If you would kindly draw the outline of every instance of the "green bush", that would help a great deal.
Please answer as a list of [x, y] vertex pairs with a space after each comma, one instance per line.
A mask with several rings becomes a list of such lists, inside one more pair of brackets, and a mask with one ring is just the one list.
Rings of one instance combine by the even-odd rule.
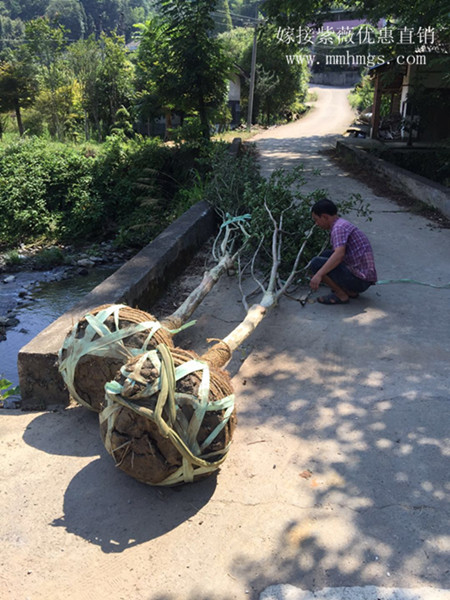
[[182, 143], [169, 147], [154, 139], [137, 137], [128, 141], [122, 136], [112, 136], [103, 145], [95, 147], [75, 146], [33, 138], [25, 138], [0, 147], [0, 247], [12, 248], [20, 242], [28, 243], [38, 238], [53, 242], [70, 242], [80, 245], [92, 239], [113, 238], [118, 245], [139, 247], [147, 243], [184, 210], [200, 197], [199, 182], [211, 169], [212, 149], [223, 145]]
[[16, 250], [13, 250], [6, 253], [5, 253], [4, 257], [5, 263], [6, 265], [11, 267], [20, 265], [22, 263], [22, 259], [19, 254]]
[[356, 84], [350, 93], [348, 97], [350, 104], [352, 108], [360, 112], [369, 107], [373, 106], [374, 94], [374, 85], [372, 81], [367, 74]]
[[98, 156], [93, 172], [93, 188], [98, 196], [103, 202], [102, 226], [106, 231], [119, 232], [116, 241], [117, 245], [139, 247], [147, 243], [166, 226], [174, 207], [174, 198], [177, 192], [189, 179], [190, 170], [194, 167], [198, 151], [190, 148], [163, 146], [159, 140], [153, 138], [128, 140], [115, 136], [109, 139]]
[[35, 109], [29, 109], [24, 111], [22, 120], [24, 129], [28, 135], [35, 136], [43, 136], [46, 130], [45, 125], [45, 121], [44, 117], [41, 112]]
[[73, 187], [79, 185], [80, 178], [87, 175], [91, 167], [91, 161], [70, 147], [48, 142], [38, 138], [26, 138], [0, 149], [0, 210], [2, 217], [0, 224], [0, 244], [5, 246], [31, 240], [39, 236], [51, 236], [53, 230], [57, 235], [60, 225], [71, 208], [67, 206], [67, 200]]

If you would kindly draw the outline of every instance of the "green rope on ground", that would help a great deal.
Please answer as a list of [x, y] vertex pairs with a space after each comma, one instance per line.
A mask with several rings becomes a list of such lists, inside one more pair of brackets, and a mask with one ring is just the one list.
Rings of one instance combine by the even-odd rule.
[[[105, 386], [106, 406], [100, 415], [100, 423], [108, 422], [105, 440], [105, 447], [112, 457], [119, 448], [113, 449], [111, 441], [116, 417], [121, 407], [125, 407], [154, 422], [162, 436], [170, 440], [182, 457], [182, 465], [164, 480], [153, 485], [168, 486], [193, 481], [195, 476], [210, 473], [218, 469], [225, 459], [230, 444], [218, 451], [205, 454], [204, 450], [214, 441], [227, 424], [234, 410], [235, 398], [234, 394], [215, 401], [210, 401], [210, 368], [208, 364], [194, 358], [175, 368], [170, 350], [165, 344], [159, 344], [156, 349], [143, 353], [130, 371], [126, 364], [120, 370], [125, 379], [123, 385], [116, 381], [108, 382]], [[197, 438], [205, 416], [209, 412], [224, 411], [221, 421], [200, 445]], [[189, 394], [176, 391], [176, 382], [195, 372], [201, 372], [201, 380], [197, 395]], [[159, 375], [150, 384], [140, 374], [143, 366], [148, 359], [157, 370]], [[134, 387], [136, 382], [142, 383], [145, 387], [133, 395], [133, 401], [128, 400], [123, 394], [124, 390]], [[157, 393], [157, 400], [154, 410], [138, 404], [139, 399], [147, 399]], [[193, 409], [193, 413], [189, 421], [180, 408], [188, 404]]]
[[412, 279], [405, 278], [401, 279], [394, 279], [378, 280], [375, 285], [379, 285], [395, 283], [408, 283], [421, 285], [439, 289], [450, 289], [450, 282], [446, 284], [442, 285], [433, 284]]

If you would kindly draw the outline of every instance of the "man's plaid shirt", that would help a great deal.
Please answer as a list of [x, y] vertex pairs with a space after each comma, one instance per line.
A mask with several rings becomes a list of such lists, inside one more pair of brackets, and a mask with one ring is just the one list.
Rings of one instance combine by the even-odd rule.
[[345, 246], [345, 254], [343, 262], [354, 275], [363, 280], [373, 283], [377, 282], [377, 276], [372, 248], [366, 235], [353, 224], [342, 218], [338, 218], [334, 223], [331, 230], [331, 241], [333, 250], [341, 246]]

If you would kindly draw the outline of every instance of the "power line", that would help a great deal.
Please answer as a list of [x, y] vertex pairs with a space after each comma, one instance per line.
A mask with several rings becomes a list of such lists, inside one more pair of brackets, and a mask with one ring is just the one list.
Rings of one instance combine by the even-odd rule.
[[239, 15], [235, 13], [218, 10], [209, 13], [213, 16], [225, 16], [229, 15], [235, 19], [239, 20], [253, 24], [257, 24], [263, 22], [264, 20], [253, 17], [241, 15]]

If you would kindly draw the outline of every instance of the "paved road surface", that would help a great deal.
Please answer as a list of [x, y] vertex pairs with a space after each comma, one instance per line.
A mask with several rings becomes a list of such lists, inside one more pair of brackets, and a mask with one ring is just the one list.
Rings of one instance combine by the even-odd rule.
[[[140, 484], [114, 468], [99, 439], [97, 417], [81, 408], [42, 413], [3, 412], [0, 445], [2, 455], [0, 531], [2, 543], [0, 596], [8, 600], [241, 600], [246, 599], [322, 600], [328, 587], [326, 600], [369, 600], [374, 589], [381, 600], [443, 600], [440, 591], [450, 588], [449, 473], [449, 424], [450, 291], [424, 287], [391, 285], [372, 288], [357, 301], [333, 307], [283, 300], [235, 355], [230, 367], [238, 400], [239, 422], [231, 451], [218, 476], [179, 489], [156, 489]], [[411, 215], [339, 169], [317, 151], [330, 141], [319, 136], [317, 122], [306, 137], [301, 137], [313, 118], [329, 124], [321, 134], [335, 133], [334, 120], [342, 113], [337, 104], [346, 92], [321, 88], [324, 116], [319, 108], [300, 123], [267, 132], [256, 141], [266, 157], [266, 168], [308, 159], [309, 185], [326, 188], [334, 200], [357, 191], [372, 203], [374, 214], [371, 223], [358, 221], [373, 241], [380, 278], [411, 277], [435, 283], [449, 281], [450, 235], [419, 216]], [[235, 280], [223, 279], [198, 311], [198, 326], [182, 333], [178, 343], [202, 351], [207, 337], [223, 337], [244, 317]], [[313, 164], [321, 166], [322, 176], [313, 176]]]

